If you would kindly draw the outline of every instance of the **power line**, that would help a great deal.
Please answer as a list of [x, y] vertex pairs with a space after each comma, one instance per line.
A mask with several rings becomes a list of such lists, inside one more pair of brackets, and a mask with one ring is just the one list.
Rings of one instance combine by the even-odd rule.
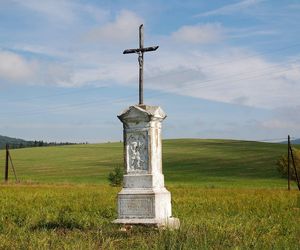
[[[31, 110], [28, 112], [19, 112], [11, 113], [13, 112], [0, 113], [0, 115], [5, 115], [12, 114], [16, 116], [20, 116], [35, 115], [44, 114], [46, 109], [46, 111], [62, 111], [68, 109], [72, 109], [84, 106], [87, 106], [91, 104], [98, 104], [96, 103], [104, 104], [103, 99], [102, 100], [96, 101], [92, 101], [88, 102], [65, 105], [53, 107], [47, 108], [45, 109]], [[117, 103], [120, 100], [116, 100]], [[110, 104], [109, 102], [105, 104]]]
[[[46, 109], [49, 111], [61, 111], [67, 109], [71, 109], [84, 106], [87, 106], [91, 104], [97, 104], [97, 103], [101, 104], [101, 106], [106, 106], [110, 104], [119, 103], [132, 99], [134, 97], [136, 97], [136, 95], [130, 95], [129, 97], [116, 99], [112, 101], [108, 102], [103, 102], [103, 98], [102, 100], [94, 101], [79, 103], [72, 104], [53, 107]], [[27, 112], [16, 112], [14, 113], [10, 112], [0, 113], [0, 115], [6, 115], [11, 114], [19, 116], [36, 115], [45, 113], [45, 112], [44, 108], [43, 110], [39, 109], [40, 110], [34, 110]], [[96, 106], [99, 107], [101, 107], [100, 106]]]
[[[290, 71], [290, 69], [287, 69], [285, 70], [273, 72], [268, 72], [264, 74], [260, 74], [255, 76], [251, 76], [243, 78], [236, 79], [230, 80], [232, 81], [228, 84], [232, 84], [230, 83], [243, 80], [248, 80], [260, 78], [262, 76], [269, 76], [266, 78], [272, 78], [273, 76], [268, 74], [273, 73], [282, 73]], [[202, 87], [210, 87], [218, 85], [219, 84], [214, 84], [216, 85], [207, 85]]]
[[[278, 48], [274, 50], [272, 50], [265, 52], [238, 58], [239, 59], [233, 60], [229, 60], [221, 62], [208, 65], [201, 66], [201, 69], [206, 68], [214, 67], [220, 65], [226, 64], [230, 62], [237, 62], [245, 59], [258, 57], [259, 56], [268, 54], [277, 53], [284, 50], [299, 46], [300, 44], [300, 43], [297, 43], [292, 45]], [[95, 89], [89, 89], [84, 90], [80, 89], [81, 90], [74, 90], [60, 93], [45, 95], [38, 96], [32, 97], [27, 97], [19, 99], [17, 100], [21, 101], [26, 100], [39, 99], [52, 97], [66, 95], [80, 92], [85, 91], [90, 91]], [[182, 70], [180, 73], [186, 72], [192, 70], [190, 69], [185, 69], [187, 70]], [[106, 87], [107, 86], [97, 87], [96, 89], [101, 88], [99, 89], [106, 88]], [[161, 77], [167, 74], [162, 74], [156, 77]]]
[[[221, 78], [217, 78], [209, 79], [202, 81], [195, 80], [195, 81], [188, 82], [189, 84], [188, 86], [182, 87], [178, 90], [183, 90], [192, 86], [190, 85], [197, 85], [208, 82], [213, 82], [224, 81], [224, 79], [229, 79], [233, 77], [246, 75], [244, 74], [246, 73], [239, 73], [241, 74], [225, 75], [218, 75], [223, 77]], [[73, 108], [73, 107], [84, 106], [92, 104], [96, 104], [100, 101], [91, 101], [89, 102], [77, 103], [69, 105], [65, 105], [53, 107], [46, 109], [49, 111], [56, 111]], [[46, 111], [38, 109], [40, 110], [35, 110], [27, 112], [19, 112], [14, 113], [10, 112], [0, 113], [0, 115], [14, 114], [17, 115], [33, 115], [43, 113]], [[237, 81], [249, 79], [254, 79], [258, 77], [264, 76], [267, 74], [260, 74], [255, 76], [251, 76], [244, 78], [235, 79], [231, 80], [231, 83]], [[278, 64], [268, 67], [265, 68], [261, 71], [263, 72], [270, 69], [278, 67], [287, 63], [282, 63], [284, 64]], [[71, 91], [63, 93], [55, 94], [58, 95], [63, 95], [71, 93], [80, 92], [79, 90], [74, 90], [76, 91]], [[125, 100], [129, 98], [123, 98], [118, 100], [118, 99], [111, 102], [110, 103], [116, 103], [122, 101], [127, 101]], [[216, 84], [214, 85], [204, 85], [198, 86], [202, 88], [205, 87], [212, 87], [220, 84]], [[276, 71], [276, 73], [280, 73], [285, 72], [290, 70], [286, 69], [288, 70]], [[254, 72], [259, 72], [262, 70], [255, 70], [257, 71], [248, 72], [245, 74], [250, 74]], [[99, 103], [105, 105], [110, 104], [108, 103], [103, 103], [103, 98]], [[162, 93], [155, 96], [159, 96], [167, 94], [168, 93]], [[298, 60], [291, 61], [288, 63], [298, 62], [299, 58]], [[48, 95], [49, 98], [56, 95]], [[48, 96], [40, 96], [39, 98], [47, 97]], [[171, 90], [176, 88], [169, 88]], [[270, 72], [268, 72], [269, 76]], [[151, 78], [147, 80], [151, 80]], [[26, 99], [30, 99], [32, 98], [28, 98]]]
[[[202, 81], [197, 81], [199, 80], [191, 81], [184, 84], [189, 84], [188, 86], [184, 86], [178, 89], [181, 90], [181, 91], [191, 87], [191, 86], [200, 85], [198, 88], [213, 87], [217, 86], [223, 83], [221, 82], [225, 80], [228, 79], [230, 79], [230, 82], [227, 84], [233, 84], [231, 83], [243, 80], [247, 80], [256, 79], [261, 77], [268, 76], [267, 78], [270, 78], [274, 76], [269, 74], [272, 73], [281, 73], [290, 71], [290, 69], [287, 69], [279, 71], [272, 72], [274, 71], [263, 73], [265, 74], [260, 74], [253, 76], [243, 77], [245, 78], [231, 79], [231, 78], [237, 76], [242, 76], [246, 74], [239, 74], [227, 76], [225, 76], [221, 78], [209, 79]], [[220, 83], [213, 84], [199, 85], [203, 83], [208, 83], [206, 82], [220, 82]], [[278, 66], [273, 66], [265, 69], [275, 68], [281, 65], [276, 65]], [[174, 89], [176, 88], [172, 88], [170, 89]], [[260, 71], [255, 71], [258, 72]], [[248, 72], [251, 73], [253, 72]]]
[[[90, 101], [92, 102], [79, 103], [70, 105], [66, 105], [55, 107], [49, 109], [47, 110], [54, 111], [59, 111], [76, 107], [86, 105], [95, 104], [100, 103], [97, 101]], [[235, 74], [237, 75], [233, 75], [225, 77], [221, 79], [209, 79], [204, 81], [200, 81], [200, 82], [196, 81], [190, 82], [189, 86], [182, 87], [178, 89], [181, 90], [181, 91], [191, 87], [191, 83], [193, 85], [197, 85], [206, 82], [218, 82], [218, 81], [235, 76], [244, 75], [242, 74]], [[18, 115], [22, 116], [43, 114], [45, 110], [34, 110], [26, 113], [22, 112], [18, 113], [14, 113], [12, 114]], [[245, 80], [260, 78], [262, 76], [266, 76], [266, 74], [259, 74], [261, 75], [252, 76], [244, 78], [234, 79], [230, 81], [230, 83], [238, 81]], [[101, 102], [104, 100], [101, 100], [100, 104], [102, 104], [101, 106], [125, 101], [129, 99], [130, 98], [121, 98], [123, 99], [118, 99], [111, 102], [105, 103]], [[169, 93], [167, 92], [163, 92], [165, 93], [155, 94], [147, 97], [155, 97], [165, 95]], [[220, 84], [208, 85], [202, 85], [197, 88], [209, 87], [213, 87], [221, 84], [219, 83]], [[288, 70], [276, 71], [276, 73], [280, 73], [285, 72], [290, 70], [286, 69]], [[7, 112], [5, 113], [0, 113], [0, 115], [11, 114], [11, 112]], [[271, 77], [273, 76], [269, 76], [270, 72], [267, 72], [267, 76]], [[169, 90], [176, 89], [174, 88], [169, 88]], [[273, 68], [277, 66], [271, 66], [273, 67], [269, 67], [269, 68]], [[129, 97], [134, 97], [137, 95], [133, 95]]]
[[40, 99], [51, 97], [53, 97], [67, 95], [75, 93], [83, 92], [88, 91], [94, 91], [100, 89], [107, 88], [106, 86], [102, 86], [102, 87], [93, 88], [85, 89], [78, 89], [64, 92], [52, 94], [46, 95], [37, 96], [21, 98], [18, 98], [18, 101], [23, 101], [27, 100]]
[[[254, 55], [244, 56], [246, 57], [241, 57], [237, 59], [233, 60], [228, 60], [221, 62], [207, 65], [203, 65], [202, 64], [201, 69], [204, 69], [214, 67], [219, 65], [223, 65], [228, 63], [237, 62], [241, 61], [245, 59], [254, 58], [263, 55], [269, 54], [276, 53], [280, 51], [284, 51], [286, 49], [292, 48], [300, 45], [300, 43], [297, 43], [290, 46], [284, 47], [282, 47], [275, 50], [275, 51], [273, 50], [262, 53], [258, 53]], [[190, 71], [192, 69], [184, 69], [186, 70], [181, 70], [180, 73], [182, 73]], [[167, 74], [162, 74], [157, 77], [161, 77], [163, 76]]]
[[218, 65], [222, 65], [227, 63], [230, 62], [237, 62], [245, 59], [254, 58], [262, 55], [271, 54], [286, 50], [287, 49], [299, 46], [300, 44], [300, 43], [298, 43], [288, 46], [279, 48], [275, 50], [271, 50], [266, 52], [260, 53], [253, 55], [251, 55], [239, 58], [237, 60], [231, 61], [226, 61], [219, 63], [209, 65], [205, 66], [204, 67], [204, 68], [209, 67], [213, 67]]

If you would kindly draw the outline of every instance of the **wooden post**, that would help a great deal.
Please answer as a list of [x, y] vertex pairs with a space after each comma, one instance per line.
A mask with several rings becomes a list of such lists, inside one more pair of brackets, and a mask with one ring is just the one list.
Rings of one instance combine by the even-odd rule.
[[287, 169], [288, 173], [288, 189], [290, 192], [290, 135], [288, 135], [288, 164], [287, 168], [289, 169]]
[[5, 182], [9, 181], [8, 180], [8, 171], [9, 157], [9, 144], [6, 144], [6, 154], [5, 169]]
[[11, 165], [15, 178], [16, 182], [20, 182], [19, 181], [17, 177], [15, 169], [13, 163], [12, 159], [10, 154], [9, 153], [9, 158]]

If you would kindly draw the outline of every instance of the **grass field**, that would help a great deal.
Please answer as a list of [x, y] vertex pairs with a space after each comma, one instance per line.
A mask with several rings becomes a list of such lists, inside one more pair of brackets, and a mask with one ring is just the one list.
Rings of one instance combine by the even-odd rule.
[[[116, 196], [120, 188], [110, 187], [107, 183], [106, 177], [113, 167], [122, 164], [122, 143], [115, 143], [39, 148], [32, 148], [12, 150], [11, 154], [21, 183], [0, 184], [0, 249], [294, 249], [300, 249], [300, 198], [298, 190], [286, 191], [286, 180], [282, 179], [276, 171], [275, 163], [278, 157], [286, 152], [286, 145], [239, 141], [181, 139], [183, 140], [166, 140], [163, 144], [163, 169], [167, 185], [172, 194], [172, 203], [173, 215], [181, 219], [181, 226], [179, 230], [158, 230], [153, 228], [135, 227], [126, 232], [120, 231], [118, 226], [110, 223], [116, 216]], [[4, 162], [4, 151], [0, 151], [0, 162]]]
[[297, 201], [298, 191], [269, 190], [261, 189], [257, 190], [249, 189], [217, 189], [194, 187], [186, 187], [170, 186], [169, 188], [172, 193], [173, 214], [181, 219], [181, 229], [173, 231], [136, 227], [126, 232], [120, 231], [118, 226], [111, 224], [112, 220], [116, 218], [116, 195], [119, 189], [110, 187], [106, 185], [87, 185], [25, 185], [0, 186], [0, 249], [233, 249], [300, 249], [300, 196]]
[[[276, 170], [276, 161], [279, 156], [286, 153], [286, 145], [278, 144], [241, 141], [219, 140], [180, 139], [176, 140], [165, 140], [163, 143], [163, 169], [165, 176], [166, 184], [197, 185], [208, 187], [285, 187], [286, 181], [280, 177]], [[103, 144], [80, 145], [55, 147], [30, 148], [11, 150], [11, 155], [16, 168], [18, 177], [23, 180], [45, 183], [56, 183], [60, 182], [75, 183], [80, 183], [103, 184], [107, 183], [107, 175], [116, 165], [123, 166], [122, 157], [123, 152], [122, 143], [107, 143]], [[4, 151], [0, 151], [0, 163], [4, 161]], [[3, 171], [1, 171], [0, 179], [3, 179]], [[13, 177], [12, 171], [9, 176]]]

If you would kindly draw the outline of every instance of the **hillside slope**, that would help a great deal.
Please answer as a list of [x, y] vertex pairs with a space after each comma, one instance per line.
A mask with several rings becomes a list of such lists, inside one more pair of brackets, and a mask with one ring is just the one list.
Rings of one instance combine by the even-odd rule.
[[5, 146], [7, 143], [13, 145], [20, 145], [21, 143], [25, 145], [27, 144], [27, 141], [26, 141], [22, 139], [14, 138], [0, 135], [0, 149], [6, 148], [5, 147]]
[[291, 144], [295, 144], [299, 145], [300, 143], [300, 137], [299, 139], [295, 139], [291, 141]]
[[[276, 161], [279, 156], [286, 153], [286, 146], [282, 144], [226, 140], [176, 139], [178, 140], [167, 140], [163, 141], [163, 170], [167, 184], [181, 184], [211, 186], [240, 186], [253, 187], [262, 186], [266, 187], [275, 186], [285, 186], [285, 180], [280, 177], [276, 170]], [[54, 147], [31, 148], [11, 150], [11, 154], [20, 180], [30, 180], [40, 182], [60, 182], [83, 183], [107, 183], [106, 178], [109, 172], [116, 166], [123, 166], [123, 143], [106, 143], [104, 144], [78, 145]], [[4, 161], [4, 151], [0, 151], [0, 163]], [[3, 178], [3, 171], [0, 171], [0, 178]]]
[[[299, 145], [300, 143], [300, 138], [298, 139], [291, 140], [291, 144], [294, 145]], [[280, 143], [287, 144], [288, 142], [288, 141], [284, 141]]]

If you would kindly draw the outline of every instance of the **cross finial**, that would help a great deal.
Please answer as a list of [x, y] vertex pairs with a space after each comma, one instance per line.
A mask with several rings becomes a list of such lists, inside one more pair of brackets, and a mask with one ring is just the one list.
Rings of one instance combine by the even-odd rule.
[[144, 48], [144, 32], [143, 25], [142, 23], [139, 27], [139, 48], [135, 49], [127, 49], [123, 51], [123, 54], [136, 53], [138, 54], [139, 70], [139, 105], [142, 105], [143, 103], [143, 72], [144, 56], [144, 52], [154, 51], [158, 49], [159, 46], [155, 46], [149, 47]]

